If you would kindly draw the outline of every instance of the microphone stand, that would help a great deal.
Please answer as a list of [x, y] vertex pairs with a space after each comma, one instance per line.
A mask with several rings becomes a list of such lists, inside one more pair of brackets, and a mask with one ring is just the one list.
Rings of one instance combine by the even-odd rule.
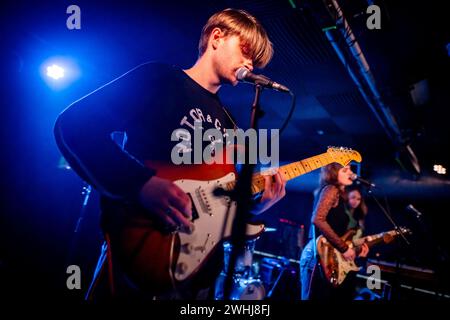
[[433, 235], [432, 229], [422, 214], [417, 212], [415, 217], [420, 227], [423, 234], [429, 237], [430, 244], [435, 248], [432, 252], [432, 265], [435, 270], [436, 274], [436, 278], [434, 280], [434, 287], [437, 298], [444, 294], [445, 289], [449, 282], [447, 276], [448, 267], [450, 260], [448, 254], [439, 244], [439, 243]]
[[[402, 230], [393, 219], [389, 211], [388, 206], [387, 208], [383, 207], [383, 206], [374, 194], [372, 188], [372, 186], [367, 186], [368, 190], [368, 193], [372, 198], [381, 210], [385, 216], [390, 222], [409, 248], [411, 248], [411, 244], [410, 243], [407, 239], [403, 231]], [[392, 291], [396, 292], [399, 286], [399, 281], [400, 261], [399, 254], [396, 254], [396, 267], [395, 269], [396, 271], [394, 279], [394, 282], [392, 286]], [[396, 245], [398, 252], [398, 245]], [[388, 295], [392, 297], [392, 294]], [[386, 199], [386, 203], [387, 205], [387, 201]]]
[[75, 226], [73, 232], [68, 254], [66, 258], [66, 263], [67, 265], [71, 264], [76, 256], [78, 247], [78, 243], [80, 239], [80, 232], [83, 220], [85, 218], [85, 214], [87, 209], [88, 202], [92, 191], [92, 186], [85, 182], [82, 188], [81, 195], [83, 195], [83, 199], [78, 218]]
[[[224, 283], [224, 299], [230, 299], [232, 291], [234, 271], [238, 256], [243, 253], [245, 244], [246, 225], [250, 217], [251, 203], [252, 193], [251, 188], [253, 173], [255, 164], [249, 163], [249, 139], [245, 139], [245, 153], [244, 162], [234, 190], [231, 194], [231, 199], [237, 202], [236, 214], [233, 222], [231, 238], [231, 251], [230, 258], [226, 272], [226, 277]], [[255, 95], [251, 110], [250, 128], [257, 130], [259, 117], [260, 118], [263, 114], [259, 103], [262, 90], [262, 86], [256, 83], [255, 88]]]
[[374, 195], [372, 190], [371, 187], [368, 186], [368, 193], [376, 203], [383, 213], [393, 226], [395, 230], [399, 233], [401, 237], [408, 246], [410, 246], [410, 242], [409, 242], [401, 229], [392, 218], [390, 213], [388, 212]]

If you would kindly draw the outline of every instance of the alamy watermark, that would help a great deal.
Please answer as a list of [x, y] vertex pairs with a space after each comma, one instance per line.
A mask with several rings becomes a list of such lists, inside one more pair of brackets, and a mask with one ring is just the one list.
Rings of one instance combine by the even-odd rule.
[[66, 272], [69, 276], [67, 278], [66, 282], [66, 286], [69, 290], [73, 290], [75, 289], [80, 290], [81, 288], [81, 270], [79, 266], [77, 265], [69, 265], [66, 270]]
[[366, 281], [366, 285], [368, 289], [373, 290], [375, 289], [380, 290], [381, 288], [381, 270], [379, 266], [373, 265], [369, 265], [371, 266], [368, 266], [366, 271], [369, 276]]
[[[204, 132], [200, 122], [195, 120], [193, 138], [190, 130], [182, 128], [175, 129], [171, 135], [171, 141], [179, 142], [172, 148], [171, 155], [171, 160], [174, 165], [189, 164], [242, 164], [246, 163], [267, 165], [271, 167], [278, 167], [279, 163], [279, 129], [273, 129], [270, 130], [262, 129], [257, 130], [253, 129], [244, 130], [240, 129], [224, 129], [224, 134], [218, 129], [208, 129]], [[244, 147], [247, 141], [248, 149], [247, 156]], [[236, 149], [231, 146], [238, 146]]]
[[67, 7], [66, 12], [66, 13], [71, 15], [66, 19], [66, 27], [70, 30], [79, 29], [77, 30], [81, 29], [81, 10], [79, 6], [75, 5], [71, 5]]
[[381, 10], [379, 6], [377, 5], [371, 5], [367, 7], [366, 13], [371, 15], [366, 19], [366, 25], [369, 30], [377, 29], [381, 29]]

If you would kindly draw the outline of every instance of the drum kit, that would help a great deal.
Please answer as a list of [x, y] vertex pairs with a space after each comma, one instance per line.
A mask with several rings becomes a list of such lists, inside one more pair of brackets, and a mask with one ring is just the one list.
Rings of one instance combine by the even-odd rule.
[[[284, 273], [288, 268], [292, 259], [276, 256], [255, 250], [256, 239], [246, 241], [244, 248], [240, 252], [236, 260], [234, 271], [232, 275], [232, 287], [229, 295], [230, 300], [262, 300], [271, 298], [273, 293]], [[233, 247], [230, 242], [224, 242], [223, 246], [224, 254], [224, 267], [216, 281], [214, 298], [217, 300], [224, 300], [224, 287], [227, 276], [227, 272]], [[257, 262], [254, 259], [255, 254], [265, 256]], [[276, 229], [270, 228], [266, 228], [266, 232], [276, 231]]]

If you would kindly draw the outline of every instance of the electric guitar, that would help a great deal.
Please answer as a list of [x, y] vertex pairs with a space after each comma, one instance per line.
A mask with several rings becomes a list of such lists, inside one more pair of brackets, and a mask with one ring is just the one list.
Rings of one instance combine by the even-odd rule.
[[[319, 261], [326, 279], [334, 287], [338, 287], [346, 278], [349, 272], [354, 271], [359, 271], [361, 268], [356, 265], [354, 260], [349, 261], [345, 260], [342, 254], [328, 242], [328, 240], [322, 235], [317, 238], [317, 253], [319, 257]], [[377, 244], [384, 243], [386, 244], [391, 242], [400, 234], [397, 230], [393, 230], [373, 235], [368, 236], [354, 240], [351, 240], [355, 233], [355, 230], [350, 229], [340, 238], [347, 243], [351, 247], [355, 249], [356, 255], [359, 255], [362, 246], [365, 242], [370, 247]], [[402, 227], [401, 230], [403, 234], [411, 234], [410, 230]]]
[[[158, 223], [150, 220], [144, 210], [131, 212], [134, 217], [121, 233], [119, 244], [115, 249], [125, 271], [133, 282], [142, 288], [152, 288], [153, 293], [166, 292], [174, 287], [193, 282], [201, 285], [215, 278], [220, 270], [222, 261], [219, 256], [222, 250], [217, 250], [230, 235], [236, 210], [236, 203], [226, 196], [216, 196], [214, 191], [218, 188], [226, 190], [233, 190], [237, 178], [234, 164], [190, 165], [179, 166], [145, 161], [146, 165], [157, 170], [157, 176], [172, 181], [184, 191], [190, 198], [193, 204], [192, 221], [194, 229], [191, 234], [180, 232], [170, 233], [164, 232], [159, 228]], [[352, 161], [361, 162], [361, 156], [357, 151], [340, 147], [329, 147], [325, 153], [279, 167], [278, 170], [286, 181], [290, 180], [332, 163], [337, 162], [344, 166]], [[265, 186], [264, 173], [255, 173], [252, 178], [251, 190], [254, 195], [263, 191]], [[247, 239], [255, 239], [264, 232], [264, 224], [247, 224]]]

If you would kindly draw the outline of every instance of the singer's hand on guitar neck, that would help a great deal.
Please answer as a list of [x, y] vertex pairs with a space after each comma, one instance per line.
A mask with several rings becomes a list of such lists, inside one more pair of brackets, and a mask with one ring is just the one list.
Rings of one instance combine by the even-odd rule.
[[284, 197], [286, 193], [285, 189], [286, 181], [282, 176], [280, 172], [275, 173], [277, 174], [271, 175], [264, 175], [265, 183], [265, 187], [261, 199], [259, 203], [255, 204], [251, 212], [254, 214], [260, 214], [268, 209]]
[[139, 199], [144, 208], [148, 210], [149, 214], [159, 219], [168, 227], [174, 229], [179, 227], [182, 230], [190, 230], [192, 227], [190, 220], [192, 216], [192, 203], [188, 195], [171, 181], [154, 176], [148, 180], [140, 190]]

